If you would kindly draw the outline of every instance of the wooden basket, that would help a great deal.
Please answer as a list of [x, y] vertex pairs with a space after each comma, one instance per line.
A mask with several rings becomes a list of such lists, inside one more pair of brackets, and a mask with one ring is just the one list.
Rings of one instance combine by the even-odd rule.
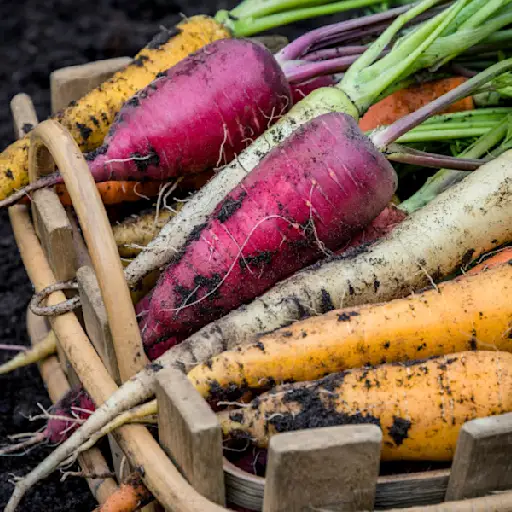
[[[354, 511], [416, 507], [408, 510], [459, 511], [512, 511], [512, 413], [467, 422], [461, 430], [452, 469], [378, 477], [380, 450], [378, 428], [372, 425], [345, 426], [283, 434], [274, 437], [269, 452], [266, 479], [246, 473], [224, 460], [220, 427], [213, 412], [183, 374], [176, 370], [165, 370], [158, 373], [156, 392], [159, 403], [159, 443], [144, 426], [128, 425], [109, 436], [117, 478], [121, 479], [133, 468], [138, 468], [157, 502], [144, 510], [163, 507], [167, 510], [190, 512], [223, 511], [227, 503], [252, 510], [276, 511], [335, 510]], [[23, 262], [36, 291], [62, 280], [77, 278], [83, 311], [51, 318], [51, 328], [46, 320], [28, 313], [27, 320], [31, 341], [37, 344], [52, 327], [58, 339], [58, 359], [52, 356], [39, 366], [51, 398], [55, 402], [71, 385], [81, 382], [97, 404], [103, 403], [119, 385], [146, 364], [135, 315], [108, 219], [83, 156], [68, 132], [54, 121], [44, 121], [33, 130], [30, 157], [30, 180], [50, 171], [54, 160], [62, 173], [81, 227], [81, 231], [52, 190], [41, 190], [33, 194], [31, 207], [17, 206], [10, 208], [9, 215]], [[52, 109], [57, 110], [98, 84], [127, 62], [124, 58], [60, 70], [52, 75]], [[17, 130], [22, 135], [25, 124], [38, 124], [29, 97], [19, 94], [11, 104]], [[104, 473], [107, 465], [99, 450], [93, 449], [80, 456], [82, 468], [98, 473]], [[115, 479], [88, 480], [94, 496], [101, 504], [117, 487]], [[47, 304], [60, 303], [66, 296], [61, 291], [51, 294]]]

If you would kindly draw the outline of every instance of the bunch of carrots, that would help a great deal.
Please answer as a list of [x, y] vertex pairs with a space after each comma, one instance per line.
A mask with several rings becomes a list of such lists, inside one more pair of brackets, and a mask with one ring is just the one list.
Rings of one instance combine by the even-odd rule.
[[[61, 445], [35, 469], [19, 481], [6, 511], [14, 511], [27, 490], [61, 464], [128, 421], [141, 421], [159, 412], [151, 384], [160, 368], [180, 368], [216, 412], [226, 440], [243, 440], [264, 450], [274, 434], [314, 427], [361, 423], [377, 424], [383, 432], [382, 460], [451, 461], [461, 426], [468, 420], [512, 411], [512, 306], [507, 296], [512, 290], [512, 169], [510, 96], [512, 59], [505, 59], [512, 8], [506, 0], [457, 0], [446, 5], [436, 0], [424, 0], [330, 25], [306, 33], [274, 54], [247, 36], [306, 18], [367, 6], [371, 2], [295, 2], [292, 9], [285, 2], [245, 0], [230, 13], [194, 17], [155, 37], [125, 69], [56, 116], [80, 146], [112, 220], [123, 203], [130, 203], [131, 215], [112, 227], [132, 295], [146, 354], [153, 362], [98, 408], [83, 389], [57, 404], [46, 429], [17, 445], [2, 448], [4, 455], [48, 439]], [[72, 206], [59, 171], [28, 184], [27, 164], [29, 135], [8, 147], [0, 156], [0, 206], [26, 201], [41, 188], [54, 187], [64, 206]], [[152, 497], [138, 475], [131, 475], [101, 511], [133, 510]], [[57, 350], [54, 333], [0, 368], [0, 374], [39, 360]], [[64, 421], [78, 411], [88, 410], [79, 422]]]

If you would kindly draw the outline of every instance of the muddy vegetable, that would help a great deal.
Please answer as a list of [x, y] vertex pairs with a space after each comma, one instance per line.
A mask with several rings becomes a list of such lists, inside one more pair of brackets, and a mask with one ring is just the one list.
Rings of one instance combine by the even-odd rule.
[[[471, 350], [486, 350], [494, 346], [496, 350], [512, 352], [512, 340], [509, 335], [509, 323], [512, 316], [512, 305], [508, 299], [512, 291], [512, 269], [510, 251], [499, 253], [500, 267], [485, 271], [486, 265], [478, 273], [440, 284], [435, 288], [400, 299], [373, 305], [367, 305], [331, 311], [324, 315], [312, 317], [260, 337], [257, 343], [236, 350], [226, 351], [191, 370], [188, 378], [204, 396], [229, 390], [266, 387], [273, 382], [313, 380], [330, 373], [372, 364], [399, 362]], [[378, 288], [381, 284], [376, 280], [373, 287]], [[494, 265], [492, 257], [487, 265]]]
[[333, 113], [321, 116], [301, 127], [290, 137], [288, 146], [271, 151], [262, 161], [218, 207], [202, 229], [198, 230], [183, 254], [167, 267], [150, 297], [138, 306], [137, 312], [142, 319], [141, 328], [144, 345], [150, 359], [154, 359], [195, 330], [257, 296], [280, 280], [344, 243], [374, 219], [390, 201], [396, 187], [396, 176], [393, 168], [362, 133], [351, 116]]
[[494, 352], [462, 352], [421, 361], [356, 369], [330, 375], [321, 380], [280, 386], [256, 398], [249, 407], [221, 412], [218, 417], [226, 436], [245, 437], [260, 446], [267, 446], [270, 436], [283, 432], [338, 425], [371, 423], [380, 427], [383, 434], [381, 460], [429, 460], [448, 461], [453, 458], [458, 435], [462, 424], [472, 419], [505, 413], [512, 410], [512, 353]]

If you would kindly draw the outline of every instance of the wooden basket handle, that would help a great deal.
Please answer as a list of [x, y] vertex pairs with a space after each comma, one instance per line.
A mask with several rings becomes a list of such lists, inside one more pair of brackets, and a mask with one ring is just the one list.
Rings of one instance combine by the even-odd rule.
[[128, 287], [125, 280], [123, 270], [106, 212], [88, 166], [77, 144], [67, 130], [54, 120], [48, 120], [39, 124], [31, 133], [31, 142], [29, 154], [29, 178], [31, 182], [37, 180], [40, 176], [53, 172], [55, 162], [63, 178], [79, 220], [91, 257], [105, 306], [111, 331], [121, 379], [125, 381], [144, 367], [148, 361], [145, 355], [137, 322]]

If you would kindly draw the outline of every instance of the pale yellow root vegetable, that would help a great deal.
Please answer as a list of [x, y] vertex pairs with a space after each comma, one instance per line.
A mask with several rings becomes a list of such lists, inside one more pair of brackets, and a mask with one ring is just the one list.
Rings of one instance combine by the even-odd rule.
[[113, 226], [113, 234], [121, 257], [126, 258], [132, 258], [139, 254], [143, 247], [147, 245], [159, 232], [169, 219], [175, 215], [175, 212], [180, 210], [182, 203], [173, 206], [174, 211], [164, 208], [160, 209], [157, 216], [156, 209], [148, 210], [136, 216], [131, 216], [119, 223]]
[[2, 365], [0, 365], [0, 375], [3, 375], [15, 370], [31, 364], [36, 363], [55, 353], [57, 349], [56, 346], [56, 334], [51, 330], [48, 335], [40, 342], [36, 344], [31, 348], [24, 352], [20, 353], [10, 360]]

